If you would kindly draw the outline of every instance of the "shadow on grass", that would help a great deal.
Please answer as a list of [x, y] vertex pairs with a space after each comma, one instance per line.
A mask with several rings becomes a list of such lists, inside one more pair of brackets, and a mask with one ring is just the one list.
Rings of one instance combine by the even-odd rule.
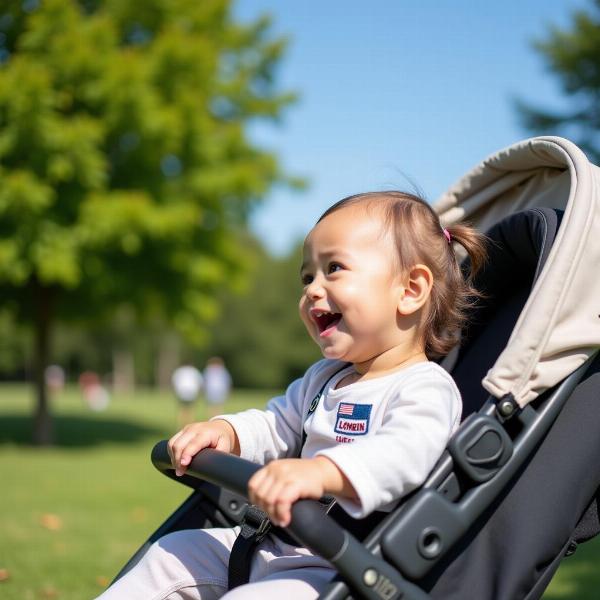
[[550, 586], [543, 596], [543, 600], [596, 600], [600, 597], [598, 591], [600, 587], [600, 572], [597, 566], [600, 562], [600, 536], [579, 546], [576, 553], [572, 556], [564, 559]]
[[[88, 447], [106, 443], [136, 443], [145, 438], [150, 438], [158, 440], [167, 436], [167, 432], [163, 429], [122, 419], [105, 419], [81, 416], [62, 415], [54, 417], [55, 447]], [[0, 419], [0, 444], [32, 445], [33, 418], [21, 415], [9, 415], [3, 414]]]

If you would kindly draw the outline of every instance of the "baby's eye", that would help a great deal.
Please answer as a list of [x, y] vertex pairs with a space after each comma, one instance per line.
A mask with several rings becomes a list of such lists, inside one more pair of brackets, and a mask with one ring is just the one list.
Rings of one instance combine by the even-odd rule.
[[328, 273], [330, 274], [338, 271], [343, 269], [343, 267], [341, 264], [333, 262], [334, 263], [330, 263], [328, 267]]
[[309, 274], [302, 274], [301, 277], [302, 284], [305, 286], [310, 284], [313, 280], [313, 276]]

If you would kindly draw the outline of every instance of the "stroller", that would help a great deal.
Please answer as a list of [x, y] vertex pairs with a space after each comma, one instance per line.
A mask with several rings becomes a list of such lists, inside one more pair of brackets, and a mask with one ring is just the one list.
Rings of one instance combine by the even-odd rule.
[[[573, 143], [558, 137], [537, 137], [518, 143], [488, 157], [447, 191], [434, 206], [445, 225], [465, 218], [491, 237], [489, 261], [474, 283], [484, 296], [473, 309], [459, 345], [440, 363], [454, 376], [464, 402], [463, 422], [424, 485], [377, 523], [354, 522], [342, 511], [325, 513], [317, 501], [301, 500], [294, 505], [288, 534], [333, 564], [339, 573], [319, 598], [325, 600], [352, 598], [424, 600], [428, 598], [493, 600], [540, 599], [563, 557], [600, 531], [599, 496], [600, 412], [595, 404], [600, 400], [600, 304], [593, 288], [600, 257], [600, 172]], [[185, 476], [176, 480], [193, 488], [193, 492], [126, 564], [117, 578], [134, 566], [153, 541], [175, 529], [236, 525], [244, 518], [247, 480], [260, 466], [229, 455], [206, 449], [195, 457]], [[151, 459], [158, 469], [175, 480], [164, 440], [155, 446]]]

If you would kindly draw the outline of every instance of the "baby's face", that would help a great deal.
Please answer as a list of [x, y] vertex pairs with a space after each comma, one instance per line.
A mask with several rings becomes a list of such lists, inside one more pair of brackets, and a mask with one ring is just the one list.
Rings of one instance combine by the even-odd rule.
[[369, 360], [401, 343], [402, 332], [398, 320], [398, 299], [403, 290], [401, 277], [397, 273], [397, 251], [379, 216], [368, 212], [361, 208], [350, 206], [330, 214], [315, 226], [305, 240], [301, 276], [304, 287], [299, 306], [301, 317], [310, 335], [320, 347], [324, 357], [358, 363]]

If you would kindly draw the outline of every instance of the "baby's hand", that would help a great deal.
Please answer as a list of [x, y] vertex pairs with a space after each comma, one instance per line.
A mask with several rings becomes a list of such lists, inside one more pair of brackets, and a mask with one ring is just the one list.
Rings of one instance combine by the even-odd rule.
[[213, 448], [224, 452], [239, 454], [239, 447], [236, 433], [232, 426], [225, 420], [213, 420], [215, 421], [193, 423], [186, 426], [168, 441], [168, 450], [176, 475], [180, 476], [184, 474], [193, 457], [204, 448]]
[[333, 467], [337, 469], [332, 463], [323, 457], [317, 457], [313, 459], [283, 459], [273, 461], [255, 473], [248, 482], [249, 500], [267, 513], [275, 525], [284, 526], [289, 525], [291, 518], [291, 505], [300, 498], [320, 499], [326, 491], [327, 475], [327, 469]]

